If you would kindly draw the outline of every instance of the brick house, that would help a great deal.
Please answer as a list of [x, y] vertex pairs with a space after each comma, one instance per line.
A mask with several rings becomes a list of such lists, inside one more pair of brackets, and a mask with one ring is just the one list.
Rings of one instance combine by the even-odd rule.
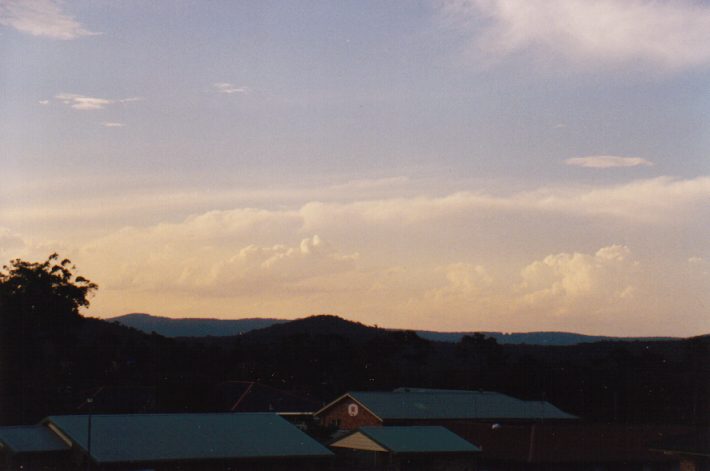
[[546, 401], [525, 401], [496, 392], [400, 388], [390, 392], [348, 392], [323, 407], [314, 414], [323, 426], [333, 426], [341, 430], [353, 430], [361, 427], [389, 425], [437, 425], [444, 421], [479, 422], [531, 422], [543, 420], [563, 421], [576, 420], [575, 416], [566, 413]]

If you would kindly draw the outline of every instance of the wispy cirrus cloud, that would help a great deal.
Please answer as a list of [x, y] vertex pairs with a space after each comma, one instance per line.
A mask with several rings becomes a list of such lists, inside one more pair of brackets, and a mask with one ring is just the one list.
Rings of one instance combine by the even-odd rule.
[[34, 36], [60, 40], [70, 40], [85, 36], [102, 34], [88, 30], [84, 27], [72, 16], [63, 12], [61, 7], [63, 3], [53, 0], [1, 0], [0, 5], [0, 24]]
[[116, 128], [125, 127], [125, 124], [120, 122], [104, 122], [103, 121], [102, 126], [109, 128]]
[[530, 54], [583, 66], [609, 64], [647, 63], [665, 70], [674, 70], [710, 65], [710, 7], [707, 3], [682, 0], [661, 2], [648, 0], [599, 0], [591, 2], [586, 0], [452, 0], [443, 2], [443, 16], [448, 24], [470, 37], [473, 50], [493, 61], [517, 54]]
[[226, 82], [217, 82], [212, 85], [212, 90], [218, 93], [227, 94], [246, 94], [251, 93], [252, 90], [248, 87], [244, 86], [238, 86], [234, 84]]
[[575, 157], [564, 160], [567, 165], [574, 166], [599, 169], [632, 167], [643, 166], [653, 166], [653, 162], [643, 158], [637, 157], [626, 157], [610, 155], [592, 155], [594, 156]]
[[93, 97], [70, 93], [62, 93], [55, 96], [57, 100], [73, 109], [84, 111], [91, 110], [98, 110], [106, 108], [107, 106], [119, 103], [125, 103], [139, 101], [143, 99], [139, 97], [132, 97], [121, 99], [112, 99]]

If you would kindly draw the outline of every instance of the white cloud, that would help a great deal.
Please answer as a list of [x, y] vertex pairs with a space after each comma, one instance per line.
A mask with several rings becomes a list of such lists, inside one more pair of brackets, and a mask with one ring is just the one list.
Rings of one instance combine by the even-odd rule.
[[492, 285], [493, 279], [484, 266], [461, 262], [456, 262], [439, 268], [438, 272], [444, 272], [447, 282], [445, 286], [428, 291], [426, 296], [437, 302], [450, 302], [456, 299], [462, 299], [466, 301], [470, 301], [475, 298], [480, 298], [480, 295]]
[[[441, 196], [425, 194], [415, 189], [406, 189], [413, 196], [392, 198], [384, 187], [380, 198], [380, 186], [366, 190], [340, 188], [334, 190], [326, 185], [275, 189], [263, 188], [215, 189], [211, 191], [188, 190], [172, 192], [161, 187], [133, 190], [128, 194], [121, 190], [128, 182], [115, 186], [112, 180], [93, 181], [92, 189], [98, 196], [88, 200], [78, 193], [49, 198], [44, 190], [49, 182], [34, 185], [29, 183], [3, 189], [3, 197], [14, 204], [0, 207], [0, 219], [16, 225], [39, 224], [43, 226], [70, 221], [84, 225], [97, 221], [100, 227], [119, 227], [127, 224], [148, 223], [170, 213], [180, 218], [192, 213], [197, 218], [211, 220], [230, 219], [243, 222], [246, 213], [265, 221], [289, 221], [291, 230], [302, 230], [303, 234], [318, 233], [330, 240], [337, 229], [350, 239], [356, 236], [363, 237], [374, 227], [419, 233], [415, 225], [450, 224], [449, 231], [465, 230], [472, 224], [482, 224], [489, 229], [498, 220], [507, 227], [520, 229], [525, 221], [549, 217], [560, 229], [571, 223], [578, 225], [581, 219], [623, 223], [627, 229], [652, 224], [710, 223], [710, 177], [703, 176], [689, 179], [663, 177], [636, 180], [622, 184], [589, 186], [578, 185], [541, 187], [535, 190], [502, 192], [464, 191]], [[69, 179], [62, 188], [73, 189], [77, 182]], [[285, 210], [271, 209], [282, 204]], [[239, 207], [240, 203], [258, 208]], [[213, 210], [207, 208], [235, 208]]]
[[61, 2], [50, 0], [1, 0], [0, 5], [0, 25], [11, 27], [21, 32], [30, 34], [34, 36], [63, 40], [70, 40], [84, 36], [100, 34], [87, 30], [72, 16], [62, 12]]
[[710, 275], [710, 262], [702, 257], [697, 256], [693, 256], [688, 258], [687, 262], [689, 266], [689, 268], [693, 270], [697, 270], [700, 274], [706, 277]]
[[655, 1], [647, 0], [452, 0], [443, 2], [443, 14], [448, 23], [472, 37], [472, 45], [476, 50], [494, 60], [521, 53], [532, 53], [549, 59], [553, 58], [584, 67], [603, 64], [648, 63], [656, 67], [673, 70], [710, 64], [710, 6], [705, 3], [686, 0]]
[[110, 105], [118, 103], [128, 103], [143, 100], [139, 97], [132, 97], [121, 99], [111, 99], [94, 97], [90, 97], [78, 94], [68, 93], [60, 93], [54, 97], [64, 104], [74, 109], [83, 111], [92, 110], [98, 110], [103, 109]]
[[[7, 228], [0, 227], [0, 254], [4, 254], [7, 252], [16, 251], [21, 248], [25, 247], [25, 242], [21, 236]], [[0, 267], [6, 261], [4, 260], [0, 261]]]
[[237, 86], [231, 83], [223, 82], [219, 82], [212, 85], [212, 89], [216, 92], [226, 94], [232, 94], [236, 93], [241, 94], [246, 94], [251, 93], [251, 88], [244, 86]]
[[706, 203], [710, 197], [710, 177], [701, 177], [685, 180], [679, 180], [668, 177], [659, 177], [610, 186], [587, 187], [583, 186], [559, 187], [543, 187], [533, 191], [521, 192], [501, 196], [488, 193], [461, 192], [439, 197], [421, 196], [340, 203], [313, 202], [303, 205], [300, 212], [304, 220], [304, 227], [310, 230], [316, 230], [323, 225], [340, 225], [344, 227], [366, 224], [395, 224], [399, 226], [442, 220], [469, 218], [479, 220], [495, 214], [517, 213], [569, 215], [575, 217], [603, 216], [626, 219], [644, 223], [659, 222], [670, 219], [677, 220], [685, 215], [693, 214], [695, 218], [708, 217], [708, 207]]
[[102, 126], [110, 128], [114, 128], [125, 127], [125, 124], [120, 122], [104, 122], [103, 121]]
[[710, 197], [710, 177], [700, 177], [692, 179], [682, 180], [665, 177], [638, 180], [618, 185], [592, 188], [557, 188], [543, 189], [530, 193], [526, 196], [534, 207], [541, 211], [555, 211], [582, 216], [608, 216], [638, 223], [662, 223], [670, 221], [678, 222], [685, 219], [703, 220], [710, 217], [709, 208], [706, 203]]
[[[359, 320], [389, 325], [458, 329], [577, 330], [593, 333], [665, 334], [668, 313], [681, 312], [684, 320], [674, 331], [699, 332], [707, 328], [701, 303], [707, 303], [707, 264], [687, 257], [705, 252], [705, 240], [688, 244], [673, 240], [683, 250], [668, 251], [658, 238], [684, 234], [688, 223], [702, 227], [709, 217], [710, 180], [653, 179], [611, 187], [587, 188], [544, 188], [533, 192], [504, 195], [461, 193], [439, 197], [424, 196], [343, 203], [309, 203], [289, 208], [246, 208], [207, 211], [173, 222], [152, 223], [115, 230], [82, 231], [69, 250], [45, 241], [39, 259], [56, 250], [75, 261], [83, 273], [101, 286], [92, 311], [104, 315], [140, 310], [169, 315], [280, 315], [291, 317], [319, 312], [339, 313]], [[0, 255], [28, 249], [14, 234], [0, 232], [0, 244], [15, 248]], [[170, 204], [183, 205], [196, 195], [156, 201], [165, 211], [155, 218], [163, 218]], [[651, 213], [661, 230], [648, 230], [645, 219], [631, 219], [632, 213]], [[608, 230], [606, 237], [595, 233], [596, 227], [616, 226], [612, 221], [622, 221], [623, 232]], [[88, 210], [79, 203], [68, 205], [83, 222]], [[99, 214], [110, 214], [112, 222], [117, 208], [102, 201]], [[44, 226], [55, 211], [45, 208], [37, 214]], [[11, 214], [0, 208], [0, 220], [13, 221]], [[570, 227], [589, 226], [589, 237]], [[143, 207], [128, 199], [127, 212]], [[599, 215], [607, 217], [598, 225], [587, 223]], [[601, 249], [569, 249], [570, 244]]]
[[51, 254], [55, 252], [65, 253], [68, 248], [66, 244], [60, 241], [48, 239], [34, 239], [5, 227], [0, 226], [0, 267], [7, 264], [11, 260], [18, 258], [31, 261], [45, 260]]
[[571, 253], [563, 252], [549, 255], [540, 260], [529, 263], [519, 270], [519, 282], [513, 277], [494, 278], [484, 266], [459, 261], [439, 268], [436, 272], [444, 274], [445, 283], [440, 287], [427, 291], [423, 299], [416, 301], [428, 303], [431, 309], [445, 310], [452, 307], [456, 310], [467, 309], [473, 312], [481, 312], [481, 305], [511, 314], [515, 312], [555, 314], [553, 316], [576, 315], [597, 305], [607, 308], [620, 301], [626, 302], [632, 298], [636, 290], [633, 281], [639, 274], [638, 262], [631, 259], [631, 253], [627, 246], [611, 245], [602, 248], [591, 254], [577, 252]]
[[108, 105], [115, 103], [115, 101], [113, 100], [101, 98], [91, 97], [75, 94], [65, 93], [57, 94], [55, 98], [74, 109], [81, 110], [96, 110], [105, 108]]
[[[381, 282], [380, 290], [390, 294], [384, 301], [393, 305], [392, 310], [405, 326], [418, 319], [440, 329], [459, 330], [464, 326], [475, 325], [478, 330], [563, 330], [602, 334], [655, 335], [677, 332], [707, 332], [708, 324], [703, 299], [707, 302], [705, 271], [697, 270], [689, 272], [680, 260], [674, 262], [638, 258], [626, 245], [612, 244], [591, 252], [557, 252], [527, 263], [520, 263], [517, 273], [505, 274], [497, 266], [485, 267], [475, 263], [457, 262], [429, 272], [438, 275], [421, 281], [417, 279], [425, 275], [421, 267], [400, 271], [395, 283]], [[679, 316], [683, 317], [684, 329], [679, 329]], [[436, 288], [421, 289], [428, 284]]]
[[402, 187], [410, 182], [409, 178], [404, 176], [397, 176], [395, 177], [389, 177], [373, 179], [365, 179], [351, 180], [344, 183], [336, 184], [331, 186], [329, 190], [339, 191], [346, 190], [350, 191], [353, 190], [357, 191], [370, 190], [377, 190], [382, 188], [389, 189], [393, 187]]
[[[703, 232], [710, 222], [710, 177], [679, 179], [664, 177], [613, 185], [545, 187], [525, 192], [501, 189], [498, 193], [469, 191], [435, 196], [418, 189], [412, 197], [379, 197], [381, 188], [406, 184], [398, 179], [344, 184], [334, 189], [326, 184], [293, 189], [280, 188], [276, 197], [264, 188], [166, 193], [163, 188], [118, 195], [113, 189], [103, 199], [64, 199], [60, 189], [73, 187], [65, 181], [53, 184], [52, 207], [39, 202], [36, 191], [22, 193], [0, 209], [4, 227], [39, 238], [31, 244], [0, 236], [0, 255], [9, 256], [41, 246], [37, 260], [56, 250], [75, 261], [85, 275], [102, 286], [91, 310], [99, 316], [141, 310], [170, 315], [283, 315], [289, 317], [318, 312], [339, 313], [363, 321], [389, 325], [458, 329], [577, 330], [593, 333], [696, 333], [707, 331], [707, 241]], [[58, 237], [73, 244], [70, 250], [48, 240]], [[675, 313], [684, 319], [668, 328], [668, 316]], [[97, 187], [110, 186], [110, 182], [96, 182]]]
[[44, 106], [49, 105], [50, 101], [48, 100], [39, 100], [38, 102], [39, 104]]
[[594, 155], [592, 156], [576, 157], [565, 160], [566, 165], [601, 169], [622, 167], [653, 166], [652, 162], [639, 157], [626, 157], [610, 155]]
[[[81, 249], [79, 258], [105, 282], [108, 289], [153, 291], [194, 292], [206, 297], [223, 296], [237, 297], [262, 295], [279, 296], [284, 290], [297, 291], [299, 284], [313, 278], [330, 276], [353, 269], [358, 258], [357, 253], [342, 253], [316, 235], [303, 239], [296, 245], [281, 244], [265, 245], [254, 242], [251, 232], [245, 234], [246, 227], [238, 228], [228, 219], [221, 219], [215, 227], [215, 221], [197, 217], [189, 219], [180, 224], [161, 225], [143, 229], [133, 228], [123, 230], [88, 244]], [[255, 222], [243, 221], [249, 227]], [[243, 214], [247, 219], [254, 215]]]
[[521, 287], [523, 304], [536, 307], [541, 305], [546, 309], [558, 315], [576, 314], [583, 310], [587, 312], [598, 308], [597, 304], [605, 309], [609, 309], [619, 302], [632, 298], [635, 290], [633, 281], [636, 264], [628, 261], [630, 251], [626, 246], [614, 245], [600, 248], [594, 255], [579, 253], [562, 253], [551, 255], [527, 265], [521, 272], [522, 282]]
[[203, 277], [193, 277], [188, 271], [183, 271], [179, 280], [180, 285], [196, 288], [207, 288], [213, 292], [233, 295], [238, 294], [252, 294], [266, 292], [277, 294], [279, 290], [289, 288], [294, 291], [299, 283], [315, 277], [325, 277], [353, 269], [358, 254], [342, 254], [315, 235], [310, 238], [303, 239], [298, 246], [289, 246], [281, 244], [270, 246], [249, 245], [241, 249], [233, 256], [215, 261], [209, 268]]

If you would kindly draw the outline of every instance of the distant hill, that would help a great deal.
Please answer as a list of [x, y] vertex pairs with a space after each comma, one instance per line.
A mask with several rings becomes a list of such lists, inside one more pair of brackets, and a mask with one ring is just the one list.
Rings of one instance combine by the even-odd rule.
[[[367, 337], [374, 335], [379, 329], [343, 319], [336, 316], [319, 315], [290, 321], [282, 319], [266, 318], [253, 318], [229, 320], [218, 319], [186, 318], [176, 319], [135, 313], [107, 319], [149, 333], [154, 332], [167, 337], [225, 337], [239, 335], [259, 329], [267, 329], [253, 335], [266, 337], [272, 335], [277, 337], [293, 333], [308, 332], [316, 334], [334, 334]], [[538, 332], [520, 333], [480, 332], [487, 336], [495, 338], [499, 344], [517, 344], [561, 346], [603, 341], [672, 340], [672, 337], [623, 337], [597, 336], [563, 332]], [[456, 343], [465, 335], [471, 335], [475, 332], [453, 332], [415, 331], [419, 336], [427, 340]]]
[[148, 333], [154, 332], [167, 337], [194, 337], [217, 336], [230, 336], [239, 335], [253, 330], [271, 326], [271, 325], [288, 322], [282, 319], [260, 318], [251, 318], [230, 320], [203, 318], [182, 318], [178, 319], [156, 316], [140, 313], [134, 313], [106, 319], [110, 322], [117, 322], [123, 325]]
[[[499, 344], [517, 344], [562, 346], [605, 341], [642, 341], [673, 340], [673, 337], [621, 337], [588, 335], [564, 332], [539, 332], [517, 333], [487, 332], [479, 332], [486, 336], [495, 338]], [[457, 342], [465, 335], [472, 335], [474, 332], [449, 332], [417, 331], [418, 335], [428, 340], [448, 342]]]
[[272, 341], [293, 335], [305, 334], [314, 335], [337, 335], [356, 340], [367, 340], [381, 334], [389, 331], [381, 328], [368, 326], [358, 322], [350, 321], [334, 315], [316, 315], [277, 324], [249, 332], [245, 337], [250, 340], [261, 339]]

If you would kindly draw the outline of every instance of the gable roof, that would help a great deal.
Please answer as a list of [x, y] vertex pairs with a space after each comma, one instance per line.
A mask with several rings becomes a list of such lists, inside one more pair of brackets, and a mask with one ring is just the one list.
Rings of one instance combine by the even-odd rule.
[[[275, 414], [265, 413], [209, 414], [147, 414], [125, 415], [92, 415], [91, 456], [97, 463], [115, 463], [223, 459], [320, 457], [331, 456], [331, 452], [287, 421]], [[82, 449], [87, 450], [88, 416], [53, 416], [45, 419], [47, 423]]]
[[69, 445], [63, 441], [55, 434], [45, 427], [37, 425], [32, 426], [20, 426], [0, 427], [0, 445], [8, 449], [13, 453], [32, 453], [55, 452], [65, 451], [69, 449]]
[[547, 401], [524, 401], [499, 393], [483, 391], [467, 391], [420, 389], [398, 389], [392, 392], [349, 392], [327, 405], [316, 413], [317, 416], [345, 397], [349, 397], [359, 403], [374, 415], [381, 420], [414, 419], [423, 420], [440, 419], [468, 419], [491, 420], [501, 419], [516, 420], [563, 419], [574, 419], [578, 417], [565, 413]]
[[[460, 437], [444, 427], [438, 426], [387, 426], [383, 427], [363, 427], [330, 445], [334, 447], [343, 447], [359, 449], [382, 449], [394, 453], [467, 453], [480, 452], [479, 448]], [[359, 442], [365, 446], [361, 447], [356, 442], [348, 439], [361, 434]], [[366, 443], [368, 439], [372, 443]]]

